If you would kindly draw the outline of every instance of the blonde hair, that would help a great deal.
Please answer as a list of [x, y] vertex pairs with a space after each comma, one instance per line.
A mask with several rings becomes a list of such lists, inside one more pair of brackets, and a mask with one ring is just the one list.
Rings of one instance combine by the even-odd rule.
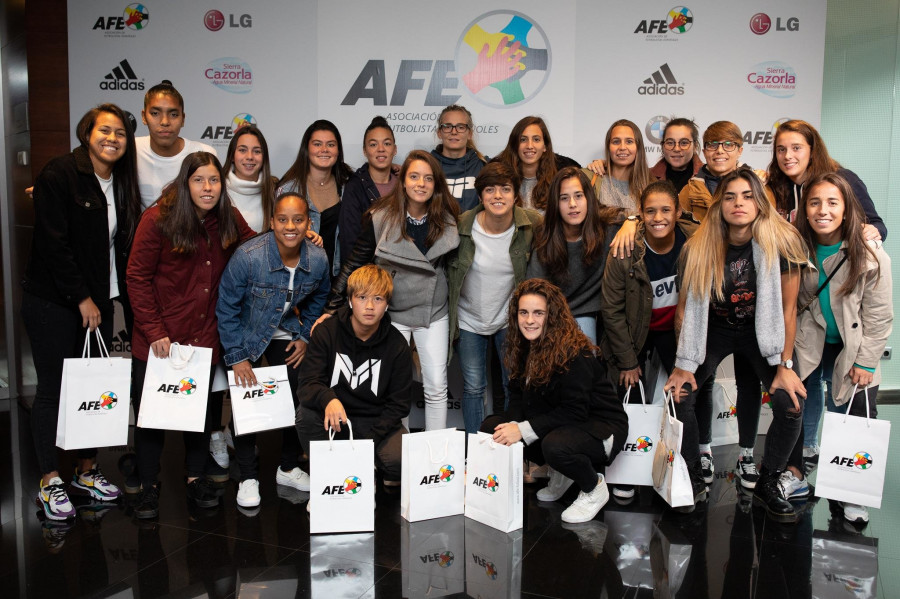
[[357, 295], [376, 295], [384, 297], [388, 302], [391, 299], [393, 290], [393, 283], [389, 274], [382, 268], [373, 264], [369, 264], [361, 267], [356, 270], [348, 277], [347, 284], [347, 292], [348, 298], [352, 298]]
[[682, 254], [682, 289], [700, 299], [710, 294], [718, 302], [724, 301], [725, 268], [729, 227], [722, 214], [722, 199], [729, 185], [738, 178], [748, 182], [757, 208], [757, 216], [752, 225], [752, 237], [764, 252], [765, 264], [769, 268], [782, 257], [788, 261], [790, 267], [808, 262], [803, 241], [794, 227], [778, 214], [765, 195], [762, 184], [756, 175], [750, 169], [740, 169], [725, 176], [719, 184], [705, 219], [696, 232], [688, 241]]

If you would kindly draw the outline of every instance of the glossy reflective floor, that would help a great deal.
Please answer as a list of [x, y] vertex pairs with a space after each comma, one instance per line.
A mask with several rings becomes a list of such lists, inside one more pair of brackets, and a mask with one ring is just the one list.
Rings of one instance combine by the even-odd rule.
[[[826, 499], [808, 502], [798, 526], [783, 526], [770, 522], [737, 491], [730, 469], [736, 458], [735, 445], [715, 448], [717, 472], [709, 503], [691, 515], [679, 515], [663, 509], [662, 501], [646, 489], [632, 505], [624, 507], [611, 502], [592, 523], [575, 526], [561, 524], [560, 513], [576, 495], [573, 489], [558, 503], [544, 504], [535, 499], [536, 487], [526, 487], [524, 529], [505, 535], [461, 516], [409, 524], [399, 516], [399, 493], [378, 493], [375, 534], [310, 536], [304, 494], [279, 492], [274, 482], [277, 451], [272, 434], [260, 436], [261, 471], [272, 473], [261, 481], [262, 505], [257, 515], [243, 513], [235, 504], [236, 484], [226, 484], [223, 506], [216, 510], [194, 510], [187, 508], [181, 476], [182, 445], [177, 434], [168, 437], [159, 522], [135, 521], [127, 502], [105, 509], [85, 503], [75, 521], [63, 527], [43, 524], [33, 501], [39, 476], [35, 468], [28, 418], [20, 409], [20, 425], [13, 431], [9, 413], [0, 414], [0, 439], [18, 438], [18, 450], [10, 454], [7, 442], [0, 450], [0, 458], [19, 475], [0, 488], [0, 595], [4, 597], [324, 597], [331, 599], [347, 597], [660, 597], [713, 598], [900, 597], [900, 478], [896, 465], [890, 466], [882, 509], [871, 511], [870, 525], [860, 531], [847, 524]], [[125, 448], [101, 451], [100, 463], [114, 483], [124, 481], [116, 466]], [[884, 406], [880, 415], [895, 422], [892, 448], [900, 451], [900, 406]]]

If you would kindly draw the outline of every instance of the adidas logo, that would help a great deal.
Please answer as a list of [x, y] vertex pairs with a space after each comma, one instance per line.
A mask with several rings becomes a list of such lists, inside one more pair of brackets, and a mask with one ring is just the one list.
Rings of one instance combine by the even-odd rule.
[[123, 60], [106, 75], [99, 85], [100, 89], [107, 90], [128, 90], [143, 91], [145, 87], [143, 80], [138, 80], [137, 76], [126, 59]]
[[678, 83], [668, 64], [667, 63], [660, 66], [651, 76], [644, 80], [642, 85], [637, 89], [640, 95], [684, 95], [684, 87]]

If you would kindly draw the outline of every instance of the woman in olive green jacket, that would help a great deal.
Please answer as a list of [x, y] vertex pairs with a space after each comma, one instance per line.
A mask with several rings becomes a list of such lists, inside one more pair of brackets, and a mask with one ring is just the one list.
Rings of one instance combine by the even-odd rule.
[[[463, 415], [467, 432], [473, 433], [478, 431], [484, 416], [484, 393], [487, 383], [487, 351], [489, 343], [493, 342], [501, 356], [506, 330], [508, 304], [514, 289], [525, 278], [526, 268], [532, 249], [534, 226], [542, 220], [539, 213], [519, 207], [521, 202], [518, 196], [519, 178], [515, 171], [503, 163], [486, 164], [476, 179], [475, 185], [481, 204], [461, 215], [458, 222], [459, 246], [449, 261], [447, 272], [449, 291], [449, 325], [451, 346], [459, 338], [458, 349], [463, 377]], [[507, 377], [504, 365], [503, 384], [506, 388]]]

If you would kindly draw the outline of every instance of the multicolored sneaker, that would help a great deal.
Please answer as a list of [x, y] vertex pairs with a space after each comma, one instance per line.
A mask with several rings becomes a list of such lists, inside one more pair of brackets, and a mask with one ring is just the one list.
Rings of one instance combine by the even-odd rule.
[[122, 493], [118, 487], [109, 482], [96, 466], [93, 469], [79, 473], [77, 469], [72, 483], [73, 487], [89, 492], [92, 497], [101, 501], [114, 501], [120, 497]]
[[65, 489], [63, 481], [58, 477], [53, 477], [46, 486], [42, 486], [36, 499], [36, 504], [44, 510], [44, 513], [48, 519], [59, 521], [74, 517], [77, 512], [71, 502]]

